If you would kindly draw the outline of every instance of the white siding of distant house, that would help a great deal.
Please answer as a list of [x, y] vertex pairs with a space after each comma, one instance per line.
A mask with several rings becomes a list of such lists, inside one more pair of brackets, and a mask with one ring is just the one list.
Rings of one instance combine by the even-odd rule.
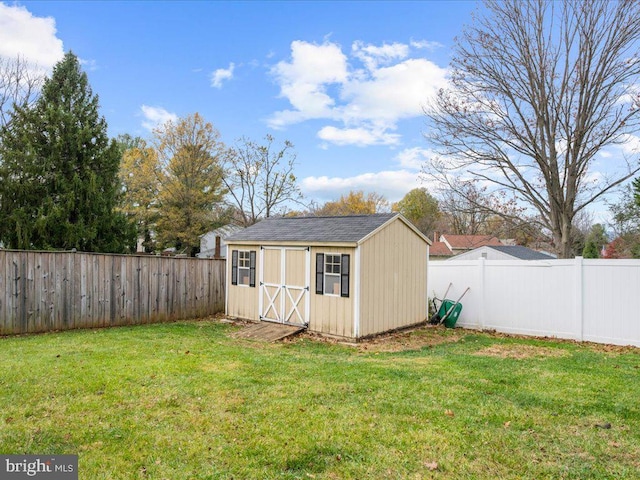
[[227, 258], [227, 245], [225, 241], [225, 237], [241, 229], [241, 227], [232, 225], [228, 225], [209, 232], [200, 237], [200, 252], [198, 255], [199, 258], [213, 258], [215, 254], [216, 237], [220, 235], [220, 243], [221, 247], [220, 252], [220, 258]]

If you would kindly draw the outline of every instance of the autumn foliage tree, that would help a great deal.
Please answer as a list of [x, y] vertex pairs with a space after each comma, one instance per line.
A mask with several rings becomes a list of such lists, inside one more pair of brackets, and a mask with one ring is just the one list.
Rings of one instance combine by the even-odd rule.
[[[197, 252], [200, 242], [199, 237], [218, 224], [223, 199], [226, 192], [223, 181], [222, 155], [225, 147], [220, 140], [219, 132], [199, 114], [196, 113], [175, 122], [170, 121], [154, 130], [154, 146], [159, 163], [157, 168], [158, 182], [158, 216], [156, 227], [158, 241], [165, 246], [175, 246], [178, 251], [191, 255]], [[148, 152], [149, 166], [152, 162], [152, 154]]]
[[375, 192], [371, 192], [365, 195], [364, 191], [351, 191], [346, 195], [342, 195], [339, 200], [327, 202], [313, 213], [318, 216], [339, 216], [356, 215], [380, 213], [389, 211], [389, 203], [384, 196]]
[[122, 157], [119, 174], [123, 192], [120, 209], [136, 226], [138, 237], [143, 239], [143, 246], [146, 252], [151, 252], [155, 250], [154, 234], [160, 213], [159, 204], [160, 182], [163, 176], [156, 150], [142, 139], [138, 139], [134, 142], [127, 142], [129, 148], [125, 148]]
[[509, 192], [534, 212], [541, 226], [551, 233], [558, 255], [564, 258], [573, 256], [572, 233], [575, 216], [640, 170], [638, 158], [623, 158], [615, 165], [612, 158], [606, 175], [592, 176], [596, 155], [604, 148], [624, 143], [640, 127], [640, 98], [637, 87], [640, 79], [638, 44], [640, 37], [640, 1], [486, 0], [484, 10], [464, 31], [457, 41], [451, 67], [450, 87], [441, 91], [426, 111], [430, 129], [427, 136], [439, 154], [426, 167], [427, 173], [448, 186], [457, 174], [479, 179], [494, 189]]
[[392, 210], [400, 213], [415, 225], [420, 231], [426, 235], [431, 235], [436, 228], [441, 217], [438, 200], [428, 193], [426, 188], [416, 188], [409, 191], [399, 202], [392, 204]]

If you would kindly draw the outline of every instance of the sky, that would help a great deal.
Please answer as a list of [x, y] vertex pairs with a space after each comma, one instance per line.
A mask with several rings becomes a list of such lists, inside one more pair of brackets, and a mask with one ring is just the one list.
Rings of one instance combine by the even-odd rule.
[[[321, 205], [353, 190], [380, 193], [392, 202], [400, 200], [411, 188], [432, 186], [421, 180], [421, 166], [432, 155], [424, 136], [427, 128], [424, 109], [439, 88], [445, 87], [454, 41], [481, 5], [475, 1], [194, 1], [0, 1], [0, 56], [22, 55], [48, 71], [71, 49], [80, 59], [94, 93], [99, 95], [101, 112], [107, 121], [110, 135], [128, 134], [149, 139], [154, 126], [198, 112], [218, 129], [225, 144], [232, 145], [243, 137], [259, 142], [269, 133], [280, 146], [286, 140], [293, 142], [297, 158], [295, 172], [305, 199]], [[593, 164], [592, 178], [604, 176], [620, 150], [602, 151]], [[607, 221], [608, 212], [605, 203], [594, 205], [595, 221]], [[633, 145], [640, 145], [636, 136]]]
[[155, 125], [198, 112], [218, 129], [225, 144], [232, 145], [243, 136], [258, 141], [271, 133], [279, 146], [287, 139], [294, 144], [297, 157], [295, 172], [305, 197], [321, 204], [353, 190], [382, 193], [389, 201], [397, 201], [413, 188], [422, 186], [419, 168], [429, 153], [424, 137], [425, 125], [423, 107], [440, 87], [444, 86], [453, 41], [478, 5], [471, 1], [354, 1], [216, 2], [194, 1], [26, 1], [0, 3], [0, 55], [12, 56], [18, 53], [49, 71], [69, 49], [78, 56], [100, 103], [111, 136], [125, 133], [149, 139]]

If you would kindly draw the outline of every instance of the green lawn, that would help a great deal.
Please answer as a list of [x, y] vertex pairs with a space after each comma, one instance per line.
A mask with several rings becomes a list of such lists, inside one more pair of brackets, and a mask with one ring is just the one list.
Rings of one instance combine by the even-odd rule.
[[269, 344], [237, 340], [229, 336], [240, 327], [213, 320], [4, 338], [0, 338], [0, 454], [79, 454], [80, 479], [291, 479], [548, 478], [640, 478], [640, 353], [636, 350], [491, 336], [467, 331], [427, 328], [354, 347], [302, 337], [285, 343]]

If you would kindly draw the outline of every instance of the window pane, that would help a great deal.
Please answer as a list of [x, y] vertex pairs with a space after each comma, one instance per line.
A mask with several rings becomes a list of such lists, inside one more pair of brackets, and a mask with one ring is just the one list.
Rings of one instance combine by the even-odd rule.
[[340, 295], [340, 277], [332, 275], [326, 275], [325, 280], [324, 293], [332, 295]]
[[238, 263], [239, 267], [244, 267], [249, 268], [250, 264], [250, 252], [248, 251], [240, 251], [239, 254], [239, 261]]
[[250, 281], [249, 279], [250, 273], [250, 272], [249, 268], [238, 268], [238, 284], [245, 285], [249, 285]]

